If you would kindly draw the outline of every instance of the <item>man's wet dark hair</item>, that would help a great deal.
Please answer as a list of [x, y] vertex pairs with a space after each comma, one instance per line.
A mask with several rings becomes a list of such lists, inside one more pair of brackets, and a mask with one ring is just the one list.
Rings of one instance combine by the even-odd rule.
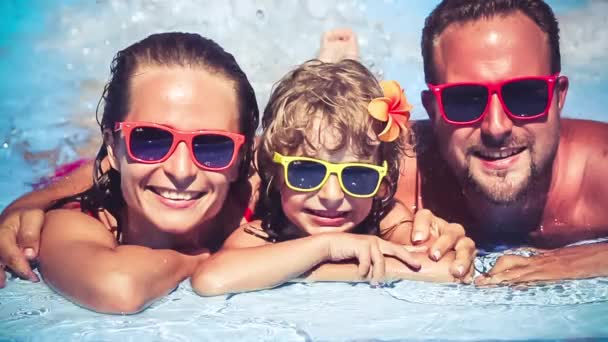
[[422, 34], [421, 48], [424, 66], [425, 82], [435, 84], [439, 82], [436, 77], [433, 57], [433, 41], [450, 25], [454, 23], [463, 23], [496, 16], [505, 16], [519, 11], [536, 23], [541, 30], [547, 34], [549, 46], [551, 53], [551, 69], [553, 74], [561, 71], [561, 60], [559, 42], [559, 29], [557, 20], [550, 6], [541, 0], [443, 0], [431, 13], [426, 19]]

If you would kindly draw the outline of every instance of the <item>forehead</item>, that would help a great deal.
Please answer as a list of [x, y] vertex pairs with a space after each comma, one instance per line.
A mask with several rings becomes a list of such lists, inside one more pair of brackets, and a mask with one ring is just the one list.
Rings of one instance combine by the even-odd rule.
[[306, 130], [306, 138], [310, 145], [306, 144], [298, 149], [298, 152], [306, 156], [312, 157], [336, 163], [353, 162], [371, 162], [375, 160], [378, 149], [380, 144], [371, 126], [368, 131], [368, 136], [372, 142], [373, 146], [372, 151], [369, 155], [361, 155], [361, 149], [357, 147], [368, 143], [361, 141], [354, 141], [355, 136], [349, 132], [341, 132], [339, 128], [329, 124], [319, 115], [315, 115], [310, 124], [309, 129]]
[[165, 124], [181, 130], [214, 129], [238, 132], [239, 128], [239, 116], [237, 96], [233, 82], [221, 75], [208, 72], [199, 67], [163, 67], [151, 66], [138, 69], [132, 79], [130, 86], [130, 110], [127, 116], [126, 121], [144, 121]]
[[515, 77], [548, 75], [551, 71], [551, 62], [549, 45], [547, 35], [529, 18], [521, 12], [516, 12], [506, 15], [500, 15], [468, 22], [450, 24], [435, 40], [433, 49], [436, 73], [439, 83], [466, 81], [495, 81]]

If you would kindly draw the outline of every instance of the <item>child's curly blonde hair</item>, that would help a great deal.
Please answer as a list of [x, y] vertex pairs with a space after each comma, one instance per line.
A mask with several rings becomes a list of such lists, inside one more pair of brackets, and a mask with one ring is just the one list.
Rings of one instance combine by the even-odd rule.
[[[369, 160], [371, 155], [376, 162], [388, 161], [388, 172], [383, 181], [382, 196], [374, 198], [371, 212], [365, 220], [357, 227], [355, 232], [373, 234], [377, 234], [379, 221], [392, 206], [398, 178], [401, 159], [404, 155], [405, 139], [397, 139], [392, 142], [382, 142], [377, 139], [377, 134], [381, 132], [385, 124], [373, 118], [368, 112], [368, 104], [372, 99], [383, 96], [382, 88], [368, 69], [355, 60], [346, 60], [336, 63], [324, 63], [315, 59], [304, 63], [286, 75], [275, 85], [263, 114], [262, 125], [264, 130], [256, 155], [256, 167], [261, 178], [260, 189], [260, 197], [255, 215], [262, 220], [262, 226], [272, 239], [283, 241], [302, 235], [285, 217], [281, 206], [280, 189], [277, 179], [281, 179], [282, 166], [271, 161], [275, 151], [285, 155], [302, 154], [302, 151], [314, 151], [318, 148], [309, 138], [317, 133], [325, 150], [336, 151], [349, 145], [356, 156]], [[323, 134], [333, 134], [330, 145], [323, 142]], [[375, 134], [370, 137], [370, 128]]]

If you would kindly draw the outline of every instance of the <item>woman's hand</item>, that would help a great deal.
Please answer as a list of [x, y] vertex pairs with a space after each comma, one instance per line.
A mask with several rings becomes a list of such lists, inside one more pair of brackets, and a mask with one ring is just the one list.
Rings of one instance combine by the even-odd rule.
[[36, 259], [38, 255], [41, 229], [44, 222], [44, 211], [39, 209], [13, 210], [0, 218], [0, 288], [4, 287], [6, 278], [5, 268], [9, 269], [21, 278], [35, 282], [39, 281], [38, 276], [31, 269], [29, 262]]
[[360, 277], [369, 279], [372, 285], [377, 285], [381, 282], [385, 282], [386, 271], [385, 256], [391, 256], [401, 261], [414, 270], [420, 269], [421, 265], [413, 256], [410, 252], [427, 250], [425, 246], [416, 247], [399, 245], [382, 239], [378, 237], [369, 235], [362, 235], [343, 233], [336, 233], [334, 234], [324, 234], [327, 242], [327, 248], [328, 261], [333, 262], [337, 262], [352, 259], [358, 259], [358, 272]]
[[467, 283], [471, 282], [472, 267], [476, 254], [476, 249], [473, 240], [465, 236], [465, 230], [463, 226], [459, 224], [449, 222], [436, 216], [429, 209], [422, 209], [415, 214], [413, 222], [413, 228], [411, 234], [411, 240], [416, 245], [425, 245], [429, 246], [428, 252], [431, 259], [435, 261], [439, 261], [450, 251], [455, 251], [455, 257], [451, 264], [450, 269], [451, 274], [456, 278]]

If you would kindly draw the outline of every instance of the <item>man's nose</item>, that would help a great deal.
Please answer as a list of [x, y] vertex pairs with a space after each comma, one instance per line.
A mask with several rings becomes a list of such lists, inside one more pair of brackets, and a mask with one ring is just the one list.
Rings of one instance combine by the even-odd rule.
[[481, 123], [481, 131], [482, 139], [489, 145], [502, 145], [502, 142], [512, 134], [513, 122], [504, 109], [497, 94], [493, 94], [489, 99], [489, 103], [487, 111]]

